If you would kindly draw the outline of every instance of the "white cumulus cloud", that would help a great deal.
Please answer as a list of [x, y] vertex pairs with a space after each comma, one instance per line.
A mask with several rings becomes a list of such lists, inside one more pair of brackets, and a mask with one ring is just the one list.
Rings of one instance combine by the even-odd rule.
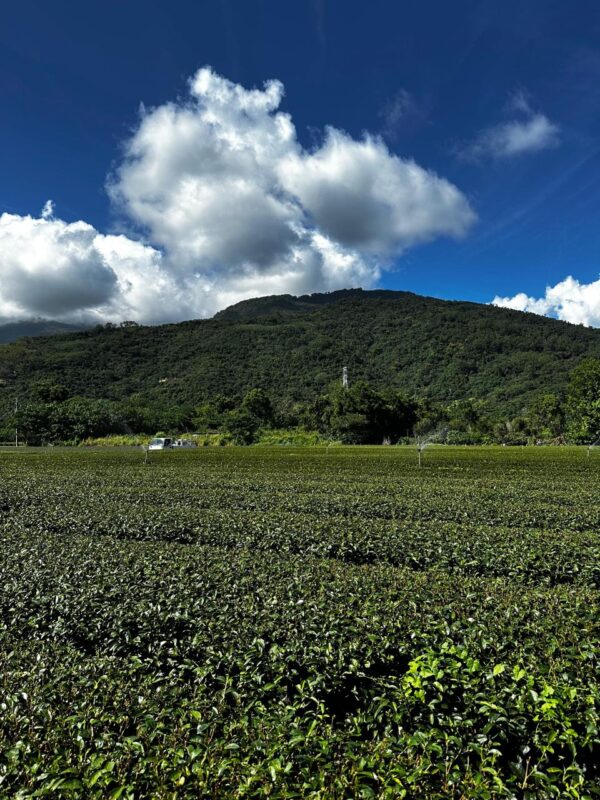
[[542, 315], [549, 315], [568, 322], [596, 327], [600, 326], [600, 278], [587, 284], [581, 283], [571, 276], [569, 276], [562, 281], [551, 287], [547, 287], [544, 296], [540, 298], [531, 297], [524, 293], [519, 293], [511, 297], [495, 297], [492, 304], [497, 306], [535, 313]]
[[455, 186], [411, 161], [392, 155], [382, 141], [367, 136], [361, 141], [354, 140], [342, 132], [330, 128], [322, 146], [313, 153], [292, 152], [278, 167], [282, 186], [299, 201], [316, 227], [344, 246], [380, 256], [400, 253], [405, 249], [440, 235], [462, 236], [474, 221], [475, 216], [466, 199]]
[[382, 269], [408, 248], [439, 236], [463, 237], [476, 218], [465, 196], [446, 179], [390, 152], [381, 139], [365, 135], [360, 140], [328, 127], [321, 145], [309, 151], [300, 144], [290, 115], [280, 110], [284, 89], [279, 81], [269, 81], [260, 89], [247, 89], [203, 68], [190, 80], [186, 97], [143, 112], [108, 183], [109, 196], [133, 235], [105, 235], [84, 222], [68, 223], [56, 217], [52, 201], [47, 202], [39, 218], [3, 214], [0, 244], [0, 317], [40, 315], [61, 319], [98, 317], [156, 322], [208, 315], [236, 300], [272, 293], [301, 293], [377, 284]]
[[97, 234], [91, 225], [81, 221], [68, 224], [50, 217], [47, 206], [40, 218], [3, 213], [0, 217], [0, 316], [15, 317], [26, 314], [43, 315], [61, 318], [105, 304], [111, 299], [117, 288], [117, 276], [93, 245]]
[[98, 233], [93, 226], [81, 221], [67, 223], [52, 216], [52, 204], [48, 200], [40, 218], [3, 213], [0, 217], [0, 319], [19, 319], [36, 316], [72, 321], [78, 321], [138, 319], [142, 321], [164, 321], [172, 316], [165, 307], [165, 299], [170, 304], [179, 289], [162, 264], [162, 256], [157, 250], [123, 236], [109, 236]]

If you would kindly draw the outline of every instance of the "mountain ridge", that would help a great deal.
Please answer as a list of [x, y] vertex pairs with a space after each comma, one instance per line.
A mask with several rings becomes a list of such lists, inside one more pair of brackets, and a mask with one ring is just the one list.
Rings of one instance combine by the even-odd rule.
[[40, 336], [47, 337], [63, 333], [76, 332], [83, 330], [85, 326], [63, 323], [55, 320], [41, 319], [31, 319], [12, 322], [0, 323], [0, 344], [7, 344], [25, 337], [36, 337]]
[[263, 317], [271, 313], [293, 314], [316, 311], [328, 305], [349, 300], [359, 299], [363, 297], [384, 299], [389, 296], [418, 296], [409, 292], [379, 289], [373, 290], [365, 290], [361, 288], [350, 288], [321, 293], [314, 293], [295, 296], [289, 294], [264, 296], [240, 301], [216, 313], [212, 319], [231, 320], [238, 320]]
[[0, 346], [0, 402], [17, 392], [25, 397], [36, 382], [43, 379], [63, 385], [72, 394], [121, 400], [135, 395], [157, 404], [194, 404], [219, 394], [242, 394], [254, 387], [263, 387], [281, 407], [315, 398], [340, 379], [342, 366], [348, 366], [351, 380], [366, 379], [376, 387], [396, 389], [441, 403], [472, 396], [487, 400], [492, 409], [518, 411], [539, 394], [564, 391], [570, 372], [584, 356], [600, 356], [600, 331], [531, 314], [463, 301], [449, 301], [389, 290], [352, 290], [304, 296], [277, 295], [239, 302], [209, 319], [154, 326], [107, 326], [45, 338], [31, 338]]

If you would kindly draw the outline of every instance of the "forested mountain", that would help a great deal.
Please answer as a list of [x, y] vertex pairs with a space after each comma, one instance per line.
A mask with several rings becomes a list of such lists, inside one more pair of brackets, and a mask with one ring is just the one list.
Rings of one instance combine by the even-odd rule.
[[73, 325], [50, 320], [38, 319], [0, 324], [0, 344], [10, 343], [26, 336], [51, 336], [60, 333], [72, 332], [81, 330], [83, 326]]
[[130, 323], [44, 338], [28, 338], [0, 346], [0, 402], [8, 403], [16, 392], [24, 399], [39, 380], [48, 380], [64, 387], [70, 395], [123, 399], [138, 394], [150, 402], [195, 404], [218, 394], [243, 394], [253, 387], [263, 387], [278, 406], [313, 399], [341, 378], [341, 367], [347, 364], [351, 382], [363, 378], [377, 388], [402, 389], [405, 393], [443, 402], [470, 397], [485, 399], [491, 408], [516, 413], [533, 398], [545, 392], [562, 392], [573, 367], [586, 355], [600, 356], [600, 331], [525, 313], [472, 303], [444, 301], [403, 292], [350, 290], [296, 298], [286, 295], [241, 302], [209, 319], [158, 326], [140, 326]]

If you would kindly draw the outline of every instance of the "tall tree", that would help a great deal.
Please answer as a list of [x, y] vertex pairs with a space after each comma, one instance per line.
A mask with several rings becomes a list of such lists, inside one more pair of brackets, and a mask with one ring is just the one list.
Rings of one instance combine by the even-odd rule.
[[564, 412], [560, 400], [556, 394], [544, 394], [534, 400], [530, 406], [528, 412], [529, 429], [534, 437], [544, 439], [555, 439], [561, 436], [564, 431]]
[[574, 441], [582, 443], [592, 443], [600, 439], [600, 359], [592, 357], [583, 360], [572, 372], [567, 391], [566, 410], [568, 433]]

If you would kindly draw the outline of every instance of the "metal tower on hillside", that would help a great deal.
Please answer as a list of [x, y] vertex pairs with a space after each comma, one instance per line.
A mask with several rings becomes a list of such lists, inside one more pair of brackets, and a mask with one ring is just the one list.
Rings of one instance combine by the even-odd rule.
[[347, 389], [349, 385], [348, 380], [348, 370], [347, 366], [344, 366], [342, 370], [342, 382], [343, 388]]

